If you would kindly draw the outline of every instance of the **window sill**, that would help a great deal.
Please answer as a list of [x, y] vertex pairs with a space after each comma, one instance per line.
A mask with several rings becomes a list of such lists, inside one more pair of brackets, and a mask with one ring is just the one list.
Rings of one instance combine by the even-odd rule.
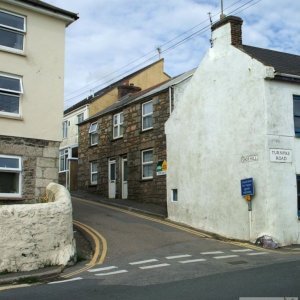
[[123, 136], [119, 136], [121, 137], [118, 137], [111, 139], [111, 142], [117, 141], [123, 139]]
[[152, 180], [155, 178], [152, 177], [153, 178], [149, 178], [141, 179], [140, 182], [154, 181]]
[[12, 197], [8, 196], [4, 196], [0, 195], [0, 201], [21, 201], [23, 200], [22, 196], [10, 196]]
[[94, 145], [89, 145], [89, 148], [92, 148], [99, 145], [97, 144], [92, 144]]
[[151, 128], [145, 129], [143, 131], [143, 129], [139, 132], [142, 133], [147, 132], [153, 130], [154, 129], [152, 126]]
[[24, 50], [18, 50], [16, 49], [3, 46], [0, 46], [0, 51], [12, 54], [15, 54], [21, 56], [26, 57], [26, 54]]
[[3, 118], [12, 119], [16, 120], [23, 121], [23, 117], [20, 115], [11, 115], [5, 114], [0, 112], [0, 117]]

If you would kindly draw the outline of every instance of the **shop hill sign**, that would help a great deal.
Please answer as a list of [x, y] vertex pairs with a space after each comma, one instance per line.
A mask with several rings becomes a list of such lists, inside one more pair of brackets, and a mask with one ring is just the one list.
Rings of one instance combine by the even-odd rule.
[[167, 169], [167, 161], [165, 160], [159, 160], [157, 164], [156, 171], [157, 176], [166, 175]]
[[285, 163], [292, 162], [292, 150], [286, 149], [270, 149], [270, 161], [272, 162]]

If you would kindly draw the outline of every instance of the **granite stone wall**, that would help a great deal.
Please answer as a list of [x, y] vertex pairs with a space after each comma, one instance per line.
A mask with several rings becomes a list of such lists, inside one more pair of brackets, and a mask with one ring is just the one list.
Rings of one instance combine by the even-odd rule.
[[14, 199], [10, 198], [5, 199], [0, 197], [0, 201], [12, 200], [25, 201], [25, 202], [40, 198], [45, 195], [46, 187], [50, 182], [58, 182], [58, 152], [59, 142], [17, 137], [5, 136], [0, 136], [0, 155], [12, 155], [21, 157], [22, 165], [22, 197]]
[[[116, 197], [121, 199], [121, 166], [122, 158], [126, 157], [128, 161], [128, 199], [144, 202], [149, 202], [166, 205], [166, 175], [156, 176], [156, 165], [159, 160], [166, 160], [166, 140], [164, 132], [164, 125], [169, 116], [169, 93], [165, 91], [154, 97], [127, 105], [116, 111], [101, 116], [96, 120], [80, 125], [79, 142], [78, 183], [78, 189], [97, 193], [106, 197], [108, 196], [108, 159], [116, 159]], [[142, 180], [142, 165], [141, 150], [153, 149], [154, 160], [153, 167], [153, 179], [147, 180]], [[146, 102], [151, 100], [153, 101], [153, 129], [142, 131], [142, 103]], [[113, 115], [123, 111], [124, 119], [124, 133], [122, 138], [117, 139], [113, 139]], [[90, 124], [97, 121], [99, 128], [99, 139], [98, 145], [90, 146], [89, 135], [88, 133]], [[97, 185], [90, 185], [90, 162], [96, 161], [98, 165], [98, 181]]]

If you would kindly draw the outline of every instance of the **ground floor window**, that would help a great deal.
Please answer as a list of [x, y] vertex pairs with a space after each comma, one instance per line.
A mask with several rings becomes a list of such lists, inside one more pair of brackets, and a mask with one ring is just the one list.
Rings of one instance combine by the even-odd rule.
[[65, 149], [63, 149], [59, 151], [59, 172], [64, 172], [68, 170], [68, 165], [69, 149], [67, 148]]
[[93, 185], [97, 184], [98, 180], [98, 167], [97, 162], [91, 162], [90, 165], [90, 181], [92, 185]]
[[178, 190], [176, 189], [172, 189], [172, 201], [174, 202], [178, 201]]
[[149, 179], [153, 178], [153, 150], [151, 149], [147, 150], [142, 151], [142, 179]]
[[300, 175], [297, 175], [297, 206], [298, 218], [300, 218]]
[[12, 156], [0, 155], [0, 196], [3, 197], [20, 197], [21, 195], [21, 173], [22, 169], [21, 164], [21, 159], [20, 157]]

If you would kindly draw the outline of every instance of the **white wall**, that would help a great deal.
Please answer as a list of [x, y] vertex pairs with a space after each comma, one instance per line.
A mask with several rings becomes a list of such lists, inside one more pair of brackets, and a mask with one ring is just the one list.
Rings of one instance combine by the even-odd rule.
[[71, 258], [75, 255], [75, 241], [73, 237], [72, 214], [72, 208], [70, 196], [67, 190], [63, 187], [57, 184], [52, 183], [47, 186], [47, 192], [49, 196], [55, 202], [35, 204], [4, 205], [0, 206], [0, 272], [6, 271], [10, 272], [27, 271], [36, 269], [51, 265], [66, 265]]
[[[271, 123], [278, 104], [274, 105], [274, 95], [269, 95], [271, 86], [277, 85], [264, 79], [275, 71], [265, 66], [231, 45], [229, 40], [230, 28], [228, 24], [213, 32], [214, 47], [209, 50], [193, 77], [173, 113], [166, 124], [168, 167], [167, 182], [168, 198], [167, 202], [169, 218], [209, 232], [213, 232], [227, 237], [253, 241], [263, 233], [271, 235], [283, 244], [299, 242], [299, 222], [297, 218], [295, 184], [295, 164], [286, 164], [270, 163], [268, 143]], [[247, 203], [241, 196], [240, 179], [254, 177], [256, 194], [253, 200], [253, 209], [250, 221]], [[289, 129], [289, 134], [293, 136], [293, 112], [284, 121]], [[171, 202], [171, 189], [178, 189], [178, 202]], [[280, 181], [283, 168], [288, 179]], [[291, 218], [287, 228], [283, 232], [282, 225]], [[284, 101], [292, 104], [293, 100], [286, 96]], [[255, 157], [256, 161], [247, 161], [247, 157]], [[285, 107], [283, 114], [292, 108]], [[274, 110], [268, 110], [271, 104]], [[293, 138], [288, 144], [293, 143]], [[285, 205], [285, 210], [281, 209]]]
[[61, 140], [61, 125], [63, 114], [64, 80], [64, 46], [65, 28], [66, 22], [40, 13], [4, 3], [1, 3], [1, 8], [21, 15], [26, 16], [26, 23], [27, 29], [25, 39], [25, 50], [24, 54], [17, 54], [1, 50], [0, 53], [0, 72], [21, 76], [23, 79], [24, 94], [21, 98], [21, 118], [15, 119], [0, 116], [0, 121], [1, 135], [15, 136], [48, 140], [57, 141]]
[[77, 116], [82, 113], [84, 114], [84, 119], [87, 119], [89, 115], [88, 112], [88, 106], [85, 106], [69, 113], [64, 116], [63, 121], [68, 121], [68, 133], [67, 138], [63, 139], [60, 145], [60, 150], [69, 146], [73, 146], [77, 145], [78, 147], [78, 128], [77, 123], [78, 125], [78, 120]]

